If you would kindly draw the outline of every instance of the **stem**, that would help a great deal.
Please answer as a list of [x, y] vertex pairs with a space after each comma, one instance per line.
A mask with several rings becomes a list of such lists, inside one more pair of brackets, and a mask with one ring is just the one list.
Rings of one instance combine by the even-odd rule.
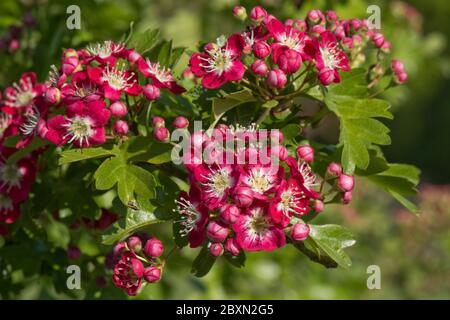
[[265, 108], [265, 109], [261, 115], [260, 115], [256, 121], [257, 126], [258, 125], [261, 124], [270, 113], [271, 108]]

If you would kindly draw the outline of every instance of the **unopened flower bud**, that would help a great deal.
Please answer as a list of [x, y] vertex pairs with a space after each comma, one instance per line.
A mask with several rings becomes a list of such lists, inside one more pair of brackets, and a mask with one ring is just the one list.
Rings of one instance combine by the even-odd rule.
[[129, 249], [136, 252], [140, 252], [142, 249], [142, 243], [140, 238], [136, 236], [131, 236], [128, 240], [127, 242], [128, 246]]
[[157, 100], [160, 96], [160, 89], [154, 85], [150, 84], [148, 84], [143, 88], [143, 92], [146, 98], [151, 101]]
[[323, 211], [324, 207], [324, 202], [321, 200], [315, 200], [314, 203], [314, 211], [317, 213], [319, 213]]
[[128, 134], [129, 128], [127, 122], [126, 122], [122, 120], [118, 120], [114, 125], [114, 129], [113, 127], [115, 133], [121, 136], [124, 136]]
[[333, 163], [330, 163], [327, 169], [327, 173], [331, 176], [333, 177], [337, 177], [341, 175], [342, 171], [342, 169], [341, 165], [335, 162], [331, 162]]
[[156, 116], [152, 119], [152, 124], [154, 128], [166, 127], [165, 126], [165, 121], [162, 117]]
[[266, 63], [262, 60], [255, 60], [251, 65], [251, 71], [257, 75], [261, 76], [265, 75], [268, 71], [268, 67]]
[[224, 248], [222, 244], [220, 243], [212, 243], [209, 248], [209, 250], [210, 254], [214, 257], [218, 257], [222, 255], [224, 251]]
[[111, 115], [118, 117], [122, 117], [126, 115], [127, 113], [127, 109], [126, 105], [122, 102], [121, 101], [117, 101], [113, 103], [112, 103], [109, 108], [111, 112]]
[[256, 41], [254, 45], [253, 46], [253, 52], [255, 56], [259, 59], [263, 59], [270, 55], [271, 51], [271, 47], [270, 46], [267, 42], [263, 41]]
[[148, 240], [147, 241], [144, 248], [144, 252], [145, 254], [148, 258], [159, 257], [163, 254], [164, 250], [164, 246], [162, 242], [158, 239], [154, 238], [152, 238]]
[[188, 127], [189, 126], [189, 122], [187, 118], [183, 116], [177, 116], [173, 122], [173, 126], [176, 128], [180, 129], [184, 129]]
[[154, 129], [154, 137], [157, 141], [162, 142], [168, 142], [170, 138], [170, 133], [168, 129], [164, 127], [158, 127]]
[[314, 150], [311, 146], [307, 145], [301, 145], [297, 147], [296, 152], [299, 158], [300, 159], [309, 163], [311, 163], [314, 159]]
[[309, 235], [310, 231], [310, 226], [304, 223], [296, 223], [291, 229], [291, 238], [295, 241], [302, 241], [306, 240]]
[[161, 278], [161, 269], [154, 266], [149, 266], [144, 270], [144, 274], [143, 275], [145, 280], [150, 283], [154, 283], [160, 280]]
[[257, 6], [253, 8], [250, 13], [250, 19], [254, 22], [260, 24], [267, 16], [268, 15], [266, 10], [260, 6]]
[[206, 232], [208, 237], [211, 241], [218, 242], [223, 242], [227, 238], [229, 233], [229, 229], [218, 222], [216, 221], [212, 221], [207, 225]]
[[235, 205], [231, 204], [227, 204], [221, 208], [220, 211], [220, 220], [229, 225], [230, 225], [234, 224], [238, 219], [240, 215], [240, 209]]
[[59, 103], [60, 102], [61, 94], [60, 90], [58, 88], [54, 87], [48, 87], [45, 91], [44, 96], [45, 102], [50, 105], [54, 105]]
[[279, 68], [287, 74], [291, 74], [294, 73], [300, 68], [302, 61], [301, 55], [296, 51], [291, 49], [287, 49], [289, 50], [286, 50], [278, 57], [277, 62]]
[[224, 247], [226, 252], [228, 252], [230, 255], [235, 256], [239, 255], [240, 251], [241, 251], [240, 247], [235, 239], [236, 238], [229, 238], [226, 242]]
[[347, 191], [342, 194], [342, 200], [343, 204], [349, 204], [351, 202], [352, 198], [352, 193], [351, 191]]
[[275, 69], [270, 71], [267, 78], [267, 82], [270, 87], [279, 89], [283, 88], [286, 84], [287, 82], [287, 78], [285, 73], [280, 69]]
[[234, 193], [233, 198], [236, 204], [241, 207], [246, 207], [250, 206], [253, 201], [253, 192], [251, 188], [243, 186], [241, 186], [236, 188]]
[[352, 191], [354, 187], [354, 177], [350, 175], [345, 174], [341, 174], [338, 179], [338, 186], [341, 190], [345, 192], [348, 191]]
[[242, 6], [235, 6], [233, 9], [233, 16], [242, 21], [243, 21], [247, 18], [247, 14], [246, 9]]

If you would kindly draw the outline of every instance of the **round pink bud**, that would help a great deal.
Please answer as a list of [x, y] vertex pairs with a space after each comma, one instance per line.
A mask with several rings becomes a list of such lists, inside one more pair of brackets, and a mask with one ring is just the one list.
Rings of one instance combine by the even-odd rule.
[[239, 254], [241, 250], [239, 245], [235, 239], [236, 238], [229, 238], [226, 242], [224, 247], [226, 252], [228, 252], [230, 255], [235, 256], [239, 255]]
[[111, 116], [112, 115], [118, 117], [122, 117], [126, 115], [127, 113], [127, 109], [126, 105], [122, 102], [121, 101], [117, 101], [110, 105]]
[[62, 63], [62, 67], [61, 68], [63, 73], [67, 75], [72, 74], [77, 68], [79, 64], [79, 58], [77, 52], [73, 49], [69, 49], [65, 51], [64, 56]]
[[136, 252], [140, 252], [142, 249], [142, 243], [140, 238], [136, 236], [131, 236], [128, 240], [127, 242], [128, 246], [129, 249]]
[[81, 253], [80, 249], [76, 246], [69, 246], [67, 250], [67, 254], [69, 259], [73, 260], [77, 260], [81, 257]]
[[337, 20], [338, 18], [338, 17], [335, 11], [331, 10], [330, 10], [326, 12], [326, 17], [328, 21], [332, 22]]
[[287, 82], [287, 78], [285, 73], [280, 69], [275, 69], [270, 71], [267, 78], [267, 82], [270, 87], [275, 88], [281, 89], [285, 86]]
[[372, 37], [372, 40], [376, 47], [381, 48], [385, 40], [383, 34], [379, 33], [375, 33]]
[[142, 57], [138, 52], [133, 49], [131, 50], [130, 50], [127, 56], [127, 60], [131, 63], [134, 64], [138, 62], [142, 59]]
[[209, 248], [209, 250], [210, 254], [214, 257], [218, 257], [222, 255], [224, 251], [224, 248], [222, 244], [220, 243], [212, 243]]
[[146, 98], [151, 101], [157, 100], [160, 96], [160, 89], [154, 85], [150, 84], [148, 84], [143, 88], [143, 92]]
[[45, 102], [50, 105], [54, 105], [58, 103], [59, 103], [61, 97], [61, 93], [59, 89], [55, 87], [48, 87], [45, 91], [44, 96]]
[[342, 194], [342, 200], [343, 204], [349, 204], [352, 200], [352, 193], [351, 191], [347, 191]]
[[310, 32], [313, 34], [318, 36], [322, 33], [326, 31], [326, 28], [322, 25], [318, 24], [320, 25], [315, 25], [312, 27]]
[[154, 283], [160, 280], [161, 278], [161, 269], [158, 268], [154, 266], [149, 266], [144, 270], [144, 274], [143, 275], [145, 280], [150, 283]]
[[243, 21], [247, 18], [247, 14], [246, 9], [242, 6], [235, 6], [233, 9], [233, 16], [242, 21]]
[[263, 76], [264, 75], [268, 72], [268, 67], [266, 63], [262, 60], [255, 60], [251, 65], [251, 71], [257, 75]]
[[390, 53], [391, 51], [392, 46], [391, 42], [387, 41], [388, 40], [385, 40], [381, 48], [381, 50], [385, 53]]
[[158, 127], [154, 129], [154, 137], [157, 141], [162, 142], [168, 142], [170, 137], [170, 133], [168, 129], [164, 127]]
[[155, 257], [159, 257], [163, 254], [164, 250], [164, 248], [163, 244], [160, 240], [155, 238], [148, 239], [145, 245], [144, 250], [145, 255], [149, 258]]
[[212, 221], [207, 225], [206, 232], [208, 237], [211, 241], [216, 242], [223, 242], [227, 238], [229, 233], [229, 229], [218, 222], [216, 221]]
[[281, 161], [285, 161], [287, 159], [288, 155], [288, 150], [282, 145], [277, 145], [279, 146], [274, 146], [271, 150], [271, 155], [278, 157]]
[[119, 135], [124, 136], [128, 134], [129, 128], [127, 122], [120, 120], [118, 120], [114, 125], [114, 132]]
[[315, 200], [314, 203], [314, 211], [317, 213], [319, 213], [323, 211], [324, 207], [324, 202], [320, 200]]
[[338, 178], [338, 186], [341, 190], [345, 192], [348, 191], [352, 191], [354, 187], [354, 177], [350, 175], [345, 174], [341, 174]]
[[300, 159], [309, 163], [311, 163], [314, 159], [314, 150], [311, 146], [307, 145], [301, 145], [297, 147], [296, 152], [299, 158]]
[[395, 73], [399, 73], [404, 72], [404, 67], [403, 63], [400, 60], [394, 59], [391, 62], [391, 67], [392, 69]]
[[396, 76], [395, 79], [397, 83], [402, 84], [406, 82], [408, 78], [408, 76], [406, 72], [401, 72], [401, 73], [394, 75]]
[[292, 227], [291, 232], [291, 238], [295, 241], [304, 241], [308, 237], [310, 232], [310, 228], [307, 224], [303, 223], [297, 223]]
[[280, 144], [283, 141], [284, 137], [284, 136], [281, 130], [276, 129], [272, 129], [271, 131], [270, 129], [270, 138], [274, 140], [274, 141], [278, 141]]
[[307, 25], [306, 21], [302, 20], [298, 19], [300, 20], [296, 20], [294, 25], [298, 30], [303, 31], [303, 32], [307, 30]]
[[361, 20], [357, 19], [352, 19], [351, 22], [351, 27], [356, 31], [358, 31], [363, 25]]
[[271, 47], [270, 46], [267, 42], [263, 41], [256, 41], [253, 47], [253, 52], [256, 57], [260, 59], [263, 59], [270, 55], [271, 51]]
[[225, 223], [231, 225], [235, 223], [238, 219], [240, 215], [240, 209], [235, 205], [231, 204], [227, 204], [221, 208], [220, 211], [220, 219]]
[[295, 72], [300, 68], [302, 61], [301, 55], [296, 51], [291, 49], [288, 49], [279, 56], [277, 60], [277, 65], [278, 63], [279, 68], [287, 74], [290, 74]]
[[327, 85], [331, 84], [335, 79], [335, 72], [333, 69], [329, 69], [327, 68], [319, 71], [318, 78], [322, 84], [326, 86]]
[[342, 172], [342, 168], [341, 165], [335, 162], [331, 162], [333, 163], [330, 163], [327, 169], [328, 174], [334, 177], [336, 177], [340, 176]]
[[188, 127], [189, 126], [189, 122], [187, 118], [183, 116], [177, 116], [173, 122], [173, 126], [176, 128], [180, 129], [184, 129]]
[[263, 21], [267, 16], [268, 15], [266, 10], [260, 6], [257, 6], [253, 8], [250, 13], [250, 19], [254, 22], [259, 23]]
[[157, 116], [152, 119], [152, 124], [154, 128], [166, 127], [165, 126], [165, 120], [161, 117]]
[[342, 40], [343, 39], [346, 37], [345, 30], [343, 26], [337, 26], [334, 32], [334, 33], [337, 38]]
[[236, 204], [241, 207], [247, 207], [251, 205], [253, 201], [253, 192], [251, 188], [243, 186], [241, 186], [236, 188], [234, 193], [233, 198]]
[[321, 12], [318, 10], [311, 10], [307, 13], [307, 17], [311, 22], [318, 23], [321, 17]]
[[113, 251], [114, 255], [119, 255], [125, 251], [126, 251], [126, 243], [124, 241], [120, 241], [122, 242], [117, 243], [114, 248]]

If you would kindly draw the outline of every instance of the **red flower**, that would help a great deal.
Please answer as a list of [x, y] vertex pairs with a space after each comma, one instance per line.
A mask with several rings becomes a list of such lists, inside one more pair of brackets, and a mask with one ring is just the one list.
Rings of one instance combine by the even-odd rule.
[[48, 130], [45, 135], [45, 138], [58, 145], [68, 143], [72, 143], [78, 147], [88, 147], [92, 145], [97, 145], [102, 144], [106, 141], [105, 132], [105, 127], [110, 117], [110, 111], [105, 106], [103, 101], [97, 100], [86, 104], [79, 102], [73, 104], [67, 107], [66, 112], [67, 116], [58, 115], [48, 121], [47, 124]]
[[127, 292], [128, 295], [132, 296], [136, 295], [142, 284], [142, 280], [144, 275], [144, 266], [142, 262], [138, 259], [134, 253], [127, 251], [122, 254], [121, 259], [117, 263], [114, 268], [113, 281], [116, 287], [123, 289]]
[[224, 84], [231, 81], [240, 81], [245, 73], [245, 66], [239, 59], [242, 53], [245, 43], [244, 38], [238, 34], [234, 34], [229, 37], [225, 44], [210, 44], [205, 47], [205, 53], [195, 53], [191, 56], [189, 64], [190, 67], [195, 76], [202, 78], [202, 86], [209, 89], [215, 89], [220, 87]]
[[272, 251], [285, 245], [286, 241], [283, 229], [276, 227], [267, 211], [267, 207], [261, 204], [257, 204], [247, 209], [246, 214], [240, 216], [237, 222], [232, 226], [236, 234], [236, 241], [241, 248], [247, 251]]
[[5, 98], [4, 105], [2, 108], [2, 112], [12, 115], [23, 111], [24, 108], [30, 107], [33, 103], [33, 99], [41, 95], [45, 91], [45, 86], [36, 82], [36, 74], [32, 72], [22, 74], [18, 84], [14, 82], [13, 86], [6, 88], [5, 93]]
[[315, 56], [316, 66], [319, 72], [319, 78], [323, 85], [327, 85], [333, 82], [338, 83], [340, 82], [340, 76], [338, 70], [349, 71], [350, 69], [347, 55], [341, 50], [340, 50], [335, 36], [332, 33], [326, 32], [321, 33], [319, 38], [313, 39], [311, 45], [307, 51], [311, 52]]
[[153, 85], [159, 88], [171, 90], [170, 91], [175, 94], [179, 94], [184, 93], [185, 89], [176, 83], [176, 81], [172, 74], [170, 69], [166, 69], [165, 67], [161, 67], [159, 63], [153, 63], [148, 59], [145, 60], [141, 59], [138, 62], [139, 71], [146, 77], [152, 79]]

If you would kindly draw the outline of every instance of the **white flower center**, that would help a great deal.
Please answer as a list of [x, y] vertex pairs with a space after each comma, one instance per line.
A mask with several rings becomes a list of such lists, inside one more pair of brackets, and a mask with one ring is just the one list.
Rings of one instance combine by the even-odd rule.
[[298, 202], [304, 198], [306, 198], [305, 197], [302, 191], [301, 191], [296, 187], [293, 189], [289, 188], [282, 193], [280, 197], [281, 199], [280, 203], [278, 205], [278, 209], [282, 210], [285, 215], [287, 216], [289, 212], [290, 212], [294, 213], [298, 211], [295, 210], [302, 209], [298, 204]]
[[86, 49], [91, 55], [100, 57], [101, 59], [107, 58], [113, 54], [114, 53], [118, 52], [124, 48], [123, 44], [120, 44], [116, 45], [111, 41], [105, 41], [102, 43], [97, 43], [91, 44], [86, 47]]
[[260, 168], [255, 168], [250, 171], [250, 175], [248, 181], [249, 185], [252, 189], [252, 190], [261, 194], [271, 188], [272, 184], [272, 182], [270, 178], [264, 170]]
[[25, 119], [23, 123], [20, 127], [20, 131], [21, 131], [23, 135], [27, 136], [30, 135], [35, 132], [35, 130], [40, 119], [40, 114], [37, 108], [33, 107], [32, 109], [28, 111], [25, 115]]
[[320, 47], [320, 51], [325, 67], [331, 69], [336, 69], [340, 68], [338, 64], [342, 61], [339, 57], [339, 52], [337, 47], [337, 43], [331, 43], [324, 47]]
[[206, 192], [210, 194], [211, 192], [215, 196], [221, 198], [224, 194], [226, 189], [232, 187], [232, 179], [227, 171], [223, 169], [215, 170], [210, 168], [211, 174], [203, 177], [207, 179], [207, 182], [203, 184], [207, 187]]
[[251, 213], [245, 224], [245, 226], [248, 231], [248, 236], [254, 241], [258, 237], [264, 237], [269, 231], [268, 227], [271, 225], [264, 213], [263, 208], [254, 208]]
[[14, 187], [20, 187], [21, 185], [20, 181], [23, 175], [23, 173], [19, 169], [16, 164], [3, 164], [0, 168], [0, 174], [1, 186], [3, 187], [7, 187], [7, 191]]
[[201, 65], [204, 68], [209, 72], [214, 72], [219, 76], [223, 74], [223, 73], [231, 68], [233, 59], [232, 58], [232, 52], [226, 49], [220, 48], [214, 48], [206, 51], [210, 57], [206, 58], [201, 57], [200, 59], [206, 63]]
[[70, 137], [68, 143], [72, 143], [73, 141], [77, 141], [81, 146], [84, 141], [86, 145], [89, 145], [88, 138], [92, 136], [93, 132], [92, 127], [93, 123], [92, 119], [88, 117], [83, 117], [77, 116], [68, 120], [68, 123], [63, 125], [67, 128], [67, 132], [64, 138]]
[[5, 130], [8, 128], [11, 123], [11, 116], [7, 114], [1, 113], [0, 116], [0, 137], [2, 137]]
[[178, 200], [175, 200], [176, 205], [176, 209], [172, 210], [175, 212], [180, 212], [181, 217], [179, 222], [182, 228], [179, 232], [182, 236], [186, 236], [194, 229], [197, 222], [201, 216], [195, 206], [188, 200], [182, 197]]
[[302, 36], [301, 38], [294, 34], [292, 34], [292, 30], [290, 30], [289, 33], [282, 33], [279, 37], [279, 42], [291, 49], [292, 49], [299, 52], [303, 49], [304, 45], [304, 40]]
[[131, 84], [128, 83], [131, 78], [132, 78], [134, 74], [133, 73], [128, 77], [126, 77], [125, 72], [124, 70], [120, 70], [113, 67], [109, 67], [109, 65], [103, 70], [102, 81], [103, 81], [107, 82], [113, 89], [118, 90], [122, 90], [126, 88], [131, 87]]
[[299, 169], [300, 173], [302, 176], [304, 181], [304, 185], [307, 189], [311, 189], [313, 187], [317, 186], [315, 174], [311, 171], [311, 169], [307, 163], [302, 161], [299, 165]]
[[166, 66], [161, 67], [159, 63], [160, 62], [154, 63], [152, 63], [147, 57], [146, 62], [149, 68], [150, 73], [154, 75], [156, 79], [162, 83], [173, 81], [174, 79], [171, 73], [171, 70], [165, 67]]
[[35, 97], [35, 93], [33, 91], [33, 86], [30, 78], [28, 77], [20, 80], [20, 85], [13, 83], [14, 91], [6, 93], [6, 98], [10, 101], [6, 101], [5, 104], [11, 107], [22, 107], [27, 106], [31, 104], [34, 97]]

